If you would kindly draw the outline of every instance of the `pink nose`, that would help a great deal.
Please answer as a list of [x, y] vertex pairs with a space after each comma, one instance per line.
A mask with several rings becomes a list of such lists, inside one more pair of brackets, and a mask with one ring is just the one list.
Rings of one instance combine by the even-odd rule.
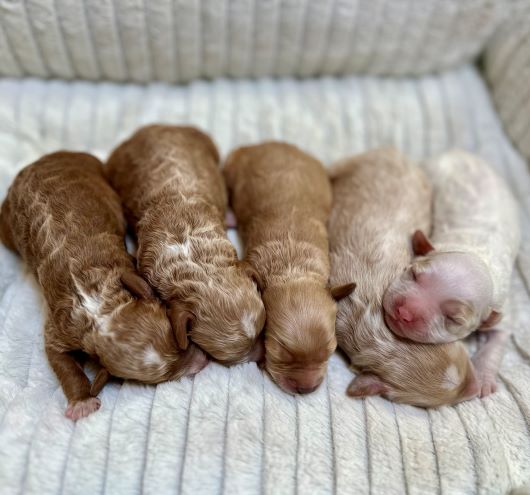
[[409, 323], [413, 321], [414, 317], [411, 311], [409, 311], [405, 306], [401, 306], [396, 309], [396, 314], [398, 319], [403, 322], [405, 323]]

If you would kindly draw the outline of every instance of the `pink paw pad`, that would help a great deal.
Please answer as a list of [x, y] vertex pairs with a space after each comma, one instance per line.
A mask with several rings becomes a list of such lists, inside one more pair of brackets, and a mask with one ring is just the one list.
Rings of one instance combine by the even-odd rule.
[[95, 397], [91, 397], [86, 399], [69, 403], [67, 408], [65, 412], [65, 416], [71, 420], [76, 421], [81, 418], [86, 417], [100, 408], [101, 404], [100, 400]]

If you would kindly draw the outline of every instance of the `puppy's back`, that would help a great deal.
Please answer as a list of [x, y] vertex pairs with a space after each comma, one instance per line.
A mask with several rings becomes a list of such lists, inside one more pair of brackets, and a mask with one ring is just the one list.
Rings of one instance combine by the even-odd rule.
[[70, 247], [73, 254], [77, 249], [86, 247], [85, 237], [113, 232], [119, 235], [124, 235], [125, 226], [118, 197], [105, 179], [101, 162], [93, 156], [85, 153], [59, 151], [45, 156], [26, 167], [17, 175], [2, 205], [2, 236], [8, 246], [14, 249], [35, 269], [42, 260], [60, 247]]
[[[333, 207], [329, 223], [330, 246], [332, 265], [332, 277], [335, 283], [353, 279], [358, 285], [355, 294], [365, 294], [368, 299], [379, 300], [391, 280], [406, 267], [411, 258], [410, 237], [415, 230], [421, 228], [429, 230], [430, 220], [431, 189], [423, 171], [394, 148], [372, 151], [341, 161], [330, 170], [333, 192]], [[374, 268], [367, 281], [365, 265], [370, 265]], [[356, 260], [360, 252], [363, 260]]]
[[281, 215], [284, 219], [294, 212], [305, 212], [326, 219], [331, 207], [331, 190], [325, 170], [320, 162], [295, 146], [284, 142], [270, 141], [257, 145], [241, 147], [230, 154], [226, 161], [224, 172], [225, 179], [231, 194], [234, 210], [238, 212], [238, 222], [245, 224], [255, 214], [270, 216]]
[[226, 191], [219, 166], [219, 156], [216, 146], [208, 135], [193, 127], [154, 124], [140, 128], [127, 140], [118, 146], [112, 153], [106, 165], [106, 173], [111, 183], [121, 197], [132, 221], [138, 218], [152, 200], [160, 202], [160, 198], [168, 197], [177, 200], [182, 196], [189, 198], [194, 196], [207, 197], [209, 202], [214, 204], [220, 209], [225, 209], [227, 200]]

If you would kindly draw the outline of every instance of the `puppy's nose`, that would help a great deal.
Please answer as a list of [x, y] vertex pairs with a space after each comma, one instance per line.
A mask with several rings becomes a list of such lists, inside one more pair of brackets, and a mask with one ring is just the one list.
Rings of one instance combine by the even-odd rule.
[[311, 387], [297, 387], [296, 389], [297, 393], [302, 394], [308, 394], [314, 391], [318, 388], [318, 385]]
[[401, 306], [396, 309], [396, 314], [398, 319], [405, 323], [409, 323], [413, 321], [414, 317], [411, 311], [409, 311], [405, 306]]

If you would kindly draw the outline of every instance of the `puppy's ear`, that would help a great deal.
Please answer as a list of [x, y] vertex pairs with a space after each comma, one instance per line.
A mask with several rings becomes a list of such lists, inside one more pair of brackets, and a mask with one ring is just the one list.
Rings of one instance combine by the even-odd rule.
[[140, 276], [136, 273], [132, 271], [125, 271], [121, 276], [121, 281], [126, 288], [133, 294], [138, 297], [144, 299], [154, 299], [155, 297], [154, 293], [152, 289], [146, 281]]
[[413, 235], [412, 240], [412, 246], [414, 254], [417, 255], [423, 256], [434, 250], [434, 248], [428, 239], [425, 235], [421, 230], [416, 230]]
[[480, 327], [479, 330], [488, 330], [490, 329], [498, 323], [499, 323], [502, 318], [502, 314], [494, 310], [492, 310], [489, 316], [482, 322]]
[[192, 312], [183, 304], [176, 302], [171, 302], [167, 311], [170, 322], [174, 332], [177, 343], [180, 349], [186, 350], [188, 346], [188, 333], [191, 329], [191, 326], [195, 318]]
[[331, 295], [335, 301], [338, 301], [345, 297], [349, 296], [354, 291], [356, 287], [356, 283], [349, 283], [347, 284], [331, 286], [330, 291]]
[[255, 282], [258, 287], [258, 288], [261, 292], [263, 285], [262, 278], [258, 272], [248, 261], [244, 260], [242, 261], [238, 261], [239, 265], [250, 278]]
[[349, 385], [347, 389], [347, 395], [354, 397], [364, 397], [376, 395], [382, 395], [388, 393], [390, 390], [389, 386], [382, 381], [379, 377], [373, 374], [363, 374], [357, 375], [353, 381]]

